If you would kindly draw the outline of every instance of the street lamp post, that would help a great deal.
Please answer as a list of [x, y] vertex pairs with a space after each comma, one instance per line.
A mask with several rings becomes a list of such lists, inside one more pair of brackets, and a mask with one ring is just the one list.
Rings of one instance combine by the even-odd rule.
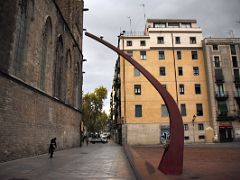
[[195, 142], [195, 133], [194, 128], [196, 116], [197, 115], [193, 115], [192, 122], [193, 130], [193, 134], [194, 144]]

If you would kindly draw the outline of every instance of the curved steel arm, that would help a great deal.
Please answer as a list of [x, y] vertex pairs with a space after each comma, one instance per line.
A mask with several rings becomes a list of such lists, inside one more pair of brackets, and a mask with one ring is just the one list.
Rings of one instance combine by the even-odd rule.
[[170, 123], [170, 141], [168, 146], [165, 150], [159, 165], [158, 169], [162, 171], [163, 173], [168, 174], [182, 174], [183, 164], [183, 155], [184, 141], [184, 137], [183, 122], [177, 105], [172, 97], [168, 92], [152, 74], [148, 71], [141, 65], [125, 53], [118, 48], [98, 37], [86, 31], [85, 35], [103, 44], [117, 53], [124, 58], [142, 73], [160, 94], [167, 107], [169, 113]]

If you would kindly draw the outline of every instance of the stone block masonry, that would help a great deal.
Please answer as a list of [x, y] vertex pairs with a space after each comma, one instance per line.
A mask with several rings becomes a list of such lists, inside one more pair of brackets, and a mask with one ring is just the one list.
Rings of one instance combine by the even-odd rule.
[[82, 93], [82, 61], [83, 57], [82, 50], [82, 30], [83, 18], [82, 13], [83, 1], [73, 0], [43, 0], [41, 1], [31, 0], [0, 1], [0, 162], [47, 153], [49, 143], [51, 138], [56, 137], [57, 139], [58, 149], [63, 149], [80, 146], [80, 132]]
[[0, 95], [0, 116], [0, 162], [30, 156], [42, 154], [48, 152], [48, 145], [51, 138], [57, 137], [58, 149], [62, 149], [80, 146], [80, 113], [76, 110], [65, 105], [52, 98], [48, 97], [42, 93], [32, 89], [22, 83], [10, 80], [4, 76], [0, 76], [0, 84], [1, 88]]

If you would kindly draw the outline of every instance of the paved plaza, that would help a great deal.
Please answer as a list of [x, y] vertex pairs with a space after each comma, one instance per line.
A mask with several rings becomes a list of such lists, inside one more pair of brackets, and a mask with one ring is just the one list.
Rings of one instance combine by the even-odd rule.
[[100, 143], [85, 145], [80, 148], [76, 148], [67, 150], [57, 151], [51, 160], [47, 154], [29, 158], [20, 159], [3, 163], [0, 163], [0, 179], [3, 180], [86, 180], [101, 180], [122, 180], [120, 179], [129, 180], [134, 180], [135, 177], [128, 161], [124, 153], [122, 146], [117, 145], [111, 142], [107, 144]]
[[163, 147], [159, 146], [132, 146], [126, 147], [130, 161], [134, 168], [138, 179], [155, 180], [162, 179], [160, 180], [189, 179], [218, 180], [240, 180], [240, 143], [219, 143], [217, 144], [199, 144], [185, 145], [184, 153], [184, 157], [183, 174], [178, 176], [167, 176], [160, 172], [157, 168], [161, 159], [163, 151]]
[[50, 159], [47, 154], [29, 158], [25, 158], [7, 162], [0, 164], [0, 180], [78, 180], [76, 179], [84, 180], [104, 180], [133, 180], [138, 179], [151, 180], [155, 180], [159, 179], [164, 180], [187, 179], [220, 180], [236, 180], [240, 179], [240, 143], [202, 144], [197, 144], [185, 145], [184, 154], [184, 159], [183, 174], [178, 176], [167, 176], [160, 172], [157, 168], [163, 152], [163, 147], [158, 145], [156, 146], [125, 146], [125, 154], [123, 147], [111, 142], [107, 144], [100, 143], [85, 145], [80, 148], [58, 151], [54, 154], [54, 158]]

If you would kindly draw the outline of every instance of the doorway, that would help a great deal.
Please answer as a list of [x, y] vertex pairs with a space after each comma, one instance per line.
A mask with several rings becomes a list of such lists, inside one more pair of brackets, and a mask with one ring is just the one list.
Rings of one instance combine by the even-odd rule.
[[233, 140], [233, 128], [231, 127], [219, 127], [220, 142], [232, 142]]

